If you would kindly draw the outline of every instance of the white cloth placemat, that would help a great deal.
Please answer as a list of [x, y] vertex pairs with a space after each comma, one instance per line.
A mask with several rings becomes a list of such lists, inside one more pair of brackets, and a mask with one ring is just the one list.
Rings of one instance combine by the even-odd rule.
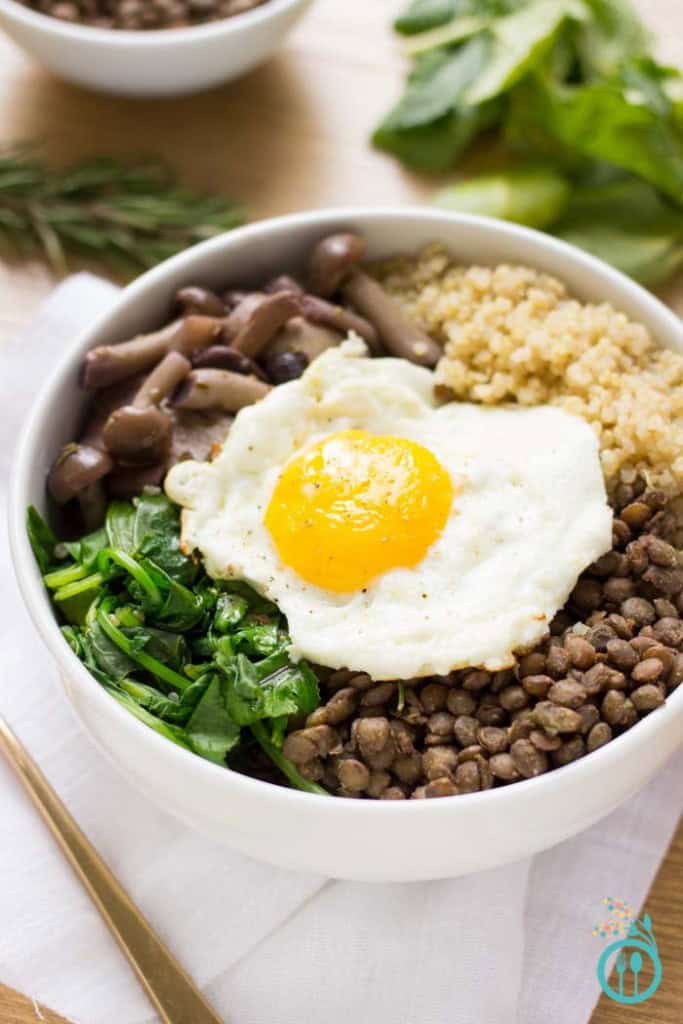
[[[532, 860], [464, 879], [402, 886], [341, 883], [262, 866], [193, 834], [129, 786], [97, 752], [76, 721], [61, 690], [57, 673], [25, 613], [12, 575], [4, 516], [0, 526], [0, 646], [3, 655], [0, 707], [100, 852], [223, 1016], [233, 1024], [345, 1024], [350, 1019], [362, 1024], [577, 1024], [587, 1021], [599, 993], [595, 967], [601, 946], [591, 934], [604, 895], [614, 895], [640, 906], [677, 824], [683, 804], [683, 756], [676, 759], [640, 796], [586, 833]], [[0, 762], [0, 979], [82, 1024], [149, 1024], [156, 1019], [114, 944], [7, 767]], [[42, 377], [76, 333], [114, 300], [116, 288], [88, 275], [79, 275], [59, 286], [30, 327], [0, 352], [3, 411], [0, 423], [0, 494], [5, 497], [14, 439], [36, 387], [37, 367]]]

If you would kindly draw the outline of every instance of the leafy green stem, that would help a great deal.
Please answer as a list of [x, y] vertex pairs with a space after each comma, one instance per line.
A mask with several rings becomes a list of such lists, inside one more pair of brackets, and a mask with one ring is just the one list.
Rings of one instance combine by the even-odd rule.
[[80, 563], [75, 563], [62, 568], [55, 570], [44, 575], [43, 580], [46, 586], [52, 590], [57, 590], [83, 578], [87, 575], [87, 567]]
[[118, 565], [131, 575], [145, 592], [153, 606], [159, 608], [164, 601], [158, 588], [147, 572], [141, 567], [137, 561], [125, 552], [119, 549], [107, 548], [100, 553], [98, 563], [103, 568], [109, 561]]
[[112, 642], [128, 657], [159, 678], [162, 679], [175, 689], [181, 692], [189, 687], [193, 681], [178, 673], [143, 651], [137, 650], [126, 635], [113, 623], [110, 613], [111, 607], [109, 599], [105, 599], [97, 609], [96, 618], [100, 626]]

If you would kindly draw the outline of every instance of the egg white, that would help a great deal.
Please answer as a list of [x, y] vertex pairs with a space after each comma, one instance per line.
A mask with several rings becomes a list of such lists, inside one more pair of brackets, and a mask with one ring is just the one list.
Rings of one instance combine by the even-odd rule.
[[[483, 407], [455, 402], [439, 406], [434, 397], [432, 372], [399, 359], [366, 359], [363, 343], [352, 340], [318, 358], [299, 380], [275, 388], [263, 401], [239, 412], [219, 456], [211, 463], [180, 462], [166, 477], [166, 492], [183, 507], [183, 541], [202, 554], [211, 577], [244, 579], [277, 604], [288, 619], [293, 658], [304, 657], [325, 666], [367, 671], [375, 680], [443, 675], [456, 668], [479, 665], [493, 670], [511, 665], [514, 652], [530, 647], [543, 637], [554, 614], [565, 602], [582, 569], [610, 548], [612, 515], [607, 503], [595, 436], [585, 422], [556, 408]], [[447, 524], [418, 566], [388, 571], [360, 591], [342, 595], [309, 584], [282, 562], [262, 520], [276, 482], [286, 462], [303, 447], [346, 428], [407, 437], [431, 450], [450, 474], [457, 492]]]

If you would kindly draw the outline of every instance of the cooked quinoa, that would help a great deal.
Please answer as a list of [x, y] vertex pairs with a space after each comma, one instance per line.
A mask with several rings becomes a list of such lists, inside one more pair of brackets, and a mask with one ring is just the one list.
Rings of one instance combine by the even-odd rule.
[[402, 300], [415, 320], [445, 347], [436, 371], [439, 387], [451, 397], [486, 404], [514, 401], [526, 405], [553, 404], [584, 418], [593, 426], [600, 442], [603, 471], [609, 485], [641, 475], [652, 485], [676, 492], [683, 487], [683, 355], [660, 348], [647, 329], [606, 304], [584, 304], [571, 297], [562, 283], [551, 276], [525, 266], [503, 264], [494, 267], [462, 266], [452, 261], [443, 245], [432, 244], [415, 258], [404, 257], [377, 265], [376, 273], [390, 293]]

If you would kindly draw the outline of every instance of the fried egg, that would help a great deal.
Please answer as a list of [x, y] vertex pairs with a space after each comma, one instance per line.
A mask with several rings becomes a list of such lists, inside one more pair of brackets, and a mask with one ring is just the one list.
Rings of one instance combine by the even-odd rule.
[[168, 496], [182, 506], [183, 546], [200, 551], [211, 577], [245, 580], [280, 607], [288, 621], [293, 658], [305, 657], [321, 665], [365, 671], [377, 680], [441, 675], [469, 665], [496, 670], [513, 664], [515, 654], [542, 639], [555, 612], [563, 605], [582, 570], [611, 547], [611, 522], [594, 434], [584, 421], [553, 407], [519, 408], [436, 402], [431, 371], [394, 358], [368, 359], [362, 342], [352, 339], [320, 356], [299, 379], [273, 389], [261, 402], [239, 412], [218, 457], [211, 463], [179, 462], [166, 477]]

